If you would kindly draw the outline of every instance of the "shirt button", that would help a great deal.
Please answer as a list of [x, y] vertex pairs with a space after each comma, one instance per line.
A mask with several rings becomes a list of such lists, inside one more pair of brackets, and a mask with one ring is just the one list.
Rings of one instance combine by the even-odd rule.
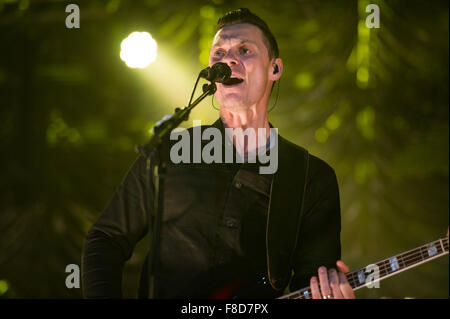
[[268, 284], [268, 280], [266, 276], [262, 276], [258, 282], [258, 284], [262, 285], [266, 285]]
[[243, 185], [239, 182], [236, 182], [235, 185], [236, 188], [240, 189], [242, 186]]
[[230, 228], [234, 227], [235, 225], [234, 221], [231, 219], [227, 219], [226, 222], [226, 226]]

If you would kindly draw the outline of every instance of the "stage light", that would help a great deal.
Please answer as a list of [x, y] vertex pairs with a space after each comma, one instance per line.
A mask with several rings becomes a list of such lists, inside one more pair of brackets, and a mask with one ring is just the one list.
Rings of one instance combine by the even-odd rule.
[[8, 282], [5, 280], [0, 280], [0, 296], [1, 296], [7, 292], [9, 288]]
[[145, 68], [151, 63], [155, 61], [157, 56], [157, 43], [148, 32], [132, 32], [129, 36], [122, 41], [121, 46], [120, 57], [125, 63], [128, 67], [135, 68]]

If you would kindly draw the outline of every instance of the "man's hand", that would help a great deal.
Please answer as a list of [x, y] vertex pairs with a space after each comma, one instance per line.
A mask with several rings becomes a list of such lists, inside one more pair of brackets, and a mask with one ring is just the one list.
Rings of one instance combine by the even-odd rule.
[[[349, 268], [345, 264], [345, 263], [339, 260], [336, 263], [338, 270], [334, 269], [334, 268], [327, 271], [326, 267], [322, 266], [318, 268], [318, 273], [319, 281], [315, 275], [310, 280], [310, 285], [313, 299], [353, 299], [355, 298], [353, 290], [346, 278], [345, 273], [349, 272]], [[319, 287], [319, 283], [320, 281], [320, 289]]]

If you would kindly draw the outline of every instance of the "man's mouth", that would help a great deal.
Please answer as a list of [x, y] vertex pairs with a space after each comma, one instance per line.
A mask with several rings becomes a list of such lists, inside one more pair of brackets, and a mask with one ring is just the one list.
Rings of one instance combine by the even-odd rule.
[[228, 81], [223, 82], [223, 84], [228, 86], [233, 85], [239, 84], [243, 82], [244, 80], [240, 78], [238, 78], [232, 77], [227, 80]]

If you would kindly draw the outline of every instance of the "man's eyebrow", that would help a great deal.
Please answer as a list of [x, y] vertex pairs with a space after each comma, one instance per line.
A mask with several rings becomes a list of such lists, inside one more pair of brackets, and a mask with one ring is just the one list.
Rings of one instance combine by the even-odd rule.
[[252, 40], [244, 38], [239, 37], [234, 35], [228, 35], [230, 36], [225, 35], [223, 36], [221, 36], [219, 40], [214, 44], [213, 43], [213, 47], [218, 46], [220, 46], [223, 41], [225, 40], [232, 39], [236, 39], [240, 40], [240, 44], [247, 43], [255, 44], [256, 46], [256, 42]]

